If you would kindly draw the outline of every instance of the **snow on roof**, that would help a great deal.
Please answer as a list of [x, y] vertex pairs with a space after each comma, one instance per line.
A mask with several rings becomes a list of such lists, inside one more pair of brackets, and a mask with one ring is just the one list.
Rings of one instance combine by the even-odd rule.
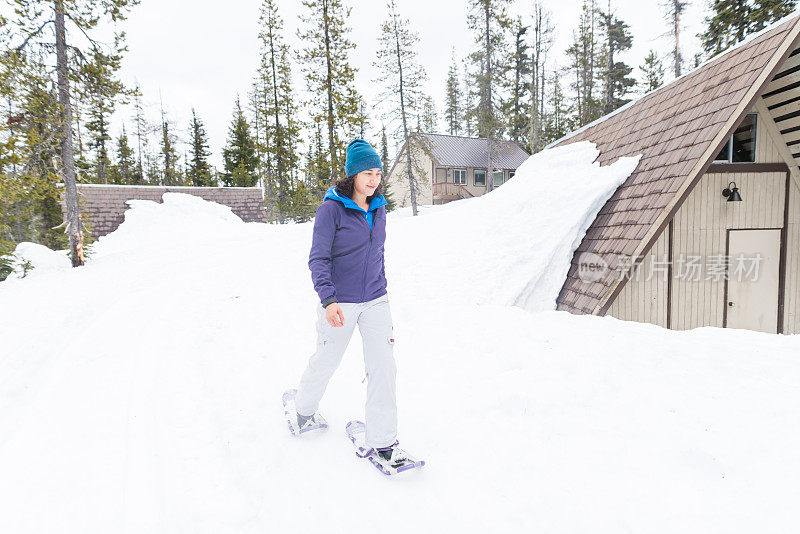
[[423, 217], [401, 217], [391, 231], [391, 241], [404, 243], [415, 252], [403, 257], [396, 256], [392, 247], [387, 248], [387, 281], [404, 286], [415, 298], [424, 299], [436, 294], [452, 302], [516, 305], [529, 311], [551, 310], [570, 265], [572, 254], [600, 208], [637, 165], [639, 157], [620, 158], [617, 162], [601, 167], [596, 161], [599, 152], [593, 143], [581, 142], [533, 154], [516, 169], [515, 176], [485, 195], [453, 202], [424, 211]]
[[[795, 15], [752, 37], [745, 42], [663, 87], [556, 142], [558, 146], [581, 141], [595, 141], [600, 152], [598, 163], [607, 164], [622, 156], [642, 155], [640, 165], [619, 188], [599, 213], [576, 252], [570, 271], [558, 300], [559, 308], [577, 313], [604, 313], [625, 282], [615, 271], [624, 257], [645, 255], [668, 221], [670, 211], [680, 204], [704, 165], [709, 163], [723, 138], [730, 133], [741, 115], [747, 112], [757, 94], [769, 81], [768, 77], [780, 67], [779, 60], [789, 54], [800, 29]], [[603, 279], [588, 281], [579, 278], [580, 257], [588, 253], [597, 255], [611, 268]]]

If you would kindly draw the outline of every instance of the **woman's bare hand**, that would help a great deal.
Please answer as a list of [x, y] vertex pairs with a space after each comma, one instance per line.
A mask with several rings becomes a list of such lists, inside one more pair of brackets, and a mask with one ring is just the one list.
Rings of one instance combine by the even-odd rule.
[[343, 326], [344, 322], [344, 316], [342, 311], [338, 303], [334, 302], [326, 307], [325, 311], [326, 315], [326, 319], [331, 326], [335, 327], [339, 327]]

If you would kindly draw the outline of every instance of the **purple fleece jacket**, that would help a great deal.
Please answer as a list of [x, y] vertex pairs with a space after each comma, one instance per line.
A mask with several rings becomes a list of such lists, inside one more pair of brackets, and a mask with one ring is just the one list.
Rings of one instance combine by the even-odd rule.
[[362, 303], [379, 297], [387, 292], [384, 263], [385, 225], [386, 221], [385, 198], [381, 195], [373, 198], [366, 213], [353, 199], [337, 193], [335, 186], [331, 186], [327, 191], [322, 204], [317, 209], [314, 222], [312, 242], [308, 263], [313, 283], [323, 307], [333, 302], [345, 302]]

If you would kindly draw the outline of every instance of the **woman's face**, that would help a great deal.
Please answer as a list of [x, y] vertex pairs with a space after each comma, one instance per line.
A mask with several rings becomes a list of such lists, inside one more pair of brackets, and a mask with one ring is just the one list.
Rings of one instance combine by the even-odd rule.
[[382, 176], [382, 171], [378, 168], [373, 168], [361, 172], [356, 175], [354, 181], [354, 189], [361, 195], [367, 197], [373, 194], [380, 183]]

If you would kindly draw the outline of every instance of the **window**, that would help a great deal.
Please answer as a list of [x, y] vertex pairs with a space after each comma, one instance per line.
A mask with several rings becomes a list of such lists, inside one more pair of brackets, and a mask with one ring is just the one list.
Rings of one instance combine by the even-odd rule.
[[756, 114], [749, 114], [743, 120], [722, 148], [719, 154], [716, 156], [715, 161], [728, 162], [755, 162]]
[[474, 186], [486, 186], [486, 171], [484, 170], [474, 169]]
[[466, 185], [466, 169], [453, 169], [453, 182], [456, 184]]
[[735, 131], [730, 140], [731, 148], [731, 162], [755, 162], [756, 120], [757, 114], [746, 115], [746, 117]]
[[509, 180], [514, 177], [515, 173], [515, 171], [509, 171], [509, 176], [508, 178]]
[[503, 181], [504, 171], [500, 170], [498, 171], [494, 171], [493, 174], [493, 185], [494, 187], [499, 186], [503, 184]]

